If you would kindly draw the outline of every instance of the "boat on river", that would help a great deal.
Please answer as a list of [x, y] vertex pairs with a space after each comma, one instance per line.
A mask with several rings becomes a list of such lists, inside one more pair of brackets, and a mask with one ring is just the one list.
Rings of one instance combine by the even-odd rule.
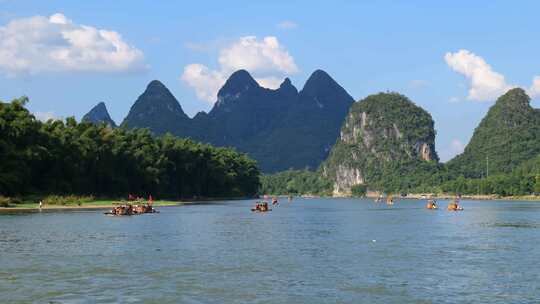
[[253, 212], [266, 212], [271, 211], [273, 210], [269, 208], [269, 206], [268, 202], [264, 201], [260, 202], [256, 202], [255, 206], [250, 210]]
[[438, 207], [435, 200], [429, 199], [427, 203], [426, 208], [432, 210], [437, 210], [438, 208]]
[[463, 207], [459, 206], [458, 202], [460, 201], [458, 199], [454, 199], [448, 204], [447, 209], [449, 211], [462, 211], [464, 210]]
[[149, 213], [158, 213], [160, 212], [153, 208], [151, 204], [147, 203], [143, 204], [137, 204], [135, 205], [128, 203], [124, 204], [122, 204], [118, 206], [113, 207], [110, 211], [105, 213], [106, 215], [115, 216], [127, 216], [144, 214]]

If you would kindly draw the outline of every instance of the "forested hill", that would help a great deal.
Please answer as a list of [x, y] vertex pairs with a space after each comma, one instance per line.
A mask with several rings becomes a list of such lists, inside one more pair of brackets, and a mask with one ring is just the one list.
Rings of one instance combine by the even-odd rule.
[[405, 96], [397, 93], [380, 93], [369, 96], [353, 105], [341, 129], [341, 134], [329, 157], [323, 164], [321, 169], [323, 174], [334, 182], [334, 194], [339, 195], [350, 194], [352, 186], [362, 184], [367, 185], [373, 189], [389, 191], [396, 191], [417, 186], [429, 179], [438, 169], [438, 157], [435, 151], [435, 137], [434, 122], [429, 113], [417, 106]]
[[508, 173], [515, 169], [524, 162], [540, 155], [540, 110], [531, 108], [529, 98], [523, 89], [515, 88], [502, 95], [491, 108], [475, 130], [469, 143], [462, 154], [449, 161], [447, 165], [450, 172], [455, 176], [462, 175], [466, 177], [478, 178], [486, 175], [486, 171], [489, 170], [489, 174]]
[[353, 101], [352, 97], [324, 71], [318, 70], [312, 74], [300, 92], [293, 86], [289, 79], [285, 79], [279, 88], [274, 90], [261, 87], [246, 70], [240, 70], [232, 74], [218, 93], [216, 103], [209, 113], [199, 113], [192, 119], [186, 116], [177, 100], [163, 84], [153, 80], [132, 107], [121, 126], [128, 128], [148, 128], [155, 134], [171, 133], [180, 137], [185, 137], [218, 146], [231, 146], [257, 160], [263, 171], [268, 172], [282, 171], [291, 168], [317, 168], [326, 157], [339, 134], [339, 128]]
[[0, 195], [8, 196], [30, 194], [88, 194], [96, 196], [124, 196], [130, 193], [143, 196], [152, 195], [159, 198], [226, 197], [250, 196], [256, 194], [259, 188], [259, 170], [254, 160], [229, 148], [219, 148], [167, 135], [159, 138], [152, 136], [148, 130], [127, 130], [119, 128], [113, 129], [105, 124], [77, 123], [74, 118], [69, 118], [64, 121], [50, 120], [45, 123], [38, 121], [25, 107], [27, 99], [23, 98], [9, 103], [0, 103]]
[[[382, 93], [370, 96], [354, 104], [342, 127], [340, 136], [329, 157], [323, 164], [318, 172], [290, 171], [262, 177], [262, 189], [271, 193], [327, 194], [332, 191], [337, 195], [363, 193], [367, 190], [380, 191], [388, 193], [424, 193], [473, 194], [512, 196], [528, 195], [540, 192], [540, 111], [530, 106], [528, 97], [522, 89], [512, 89], [498, 99], [476, 129], [470, 142], [463, 153], [445, 164], [440, 164], [434, 148], [435, 133], [431, 116], [402, 95], [395, 93]], [[485, 173], [489, 166], [489, 176]]]

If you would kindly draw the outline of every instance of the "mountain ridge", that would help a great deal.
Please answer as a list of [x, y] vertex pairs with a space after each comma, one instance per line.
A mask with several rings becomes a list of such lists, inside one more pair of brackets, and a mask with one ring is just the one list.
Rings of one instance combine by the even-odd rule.
[[319, 69], [312, 73], [300, 91], [294, 86], [289, 78], [285, 78], [277, 89], [270, 89], [260, 86], [247, 70], [239, 70], [231, 74], [218, 92], [216, 101], [210, 112], [200, 112], [190, 119], [184, 112], [179, 102], [163, 83], [157, 80], [152, 80], [131, 107], [127, 115], [120, 125], [124, 128], [149, 128], [156, 136], [168, 133], [219, 146], [232, 146], [256, 159], [264, 172], [282, 171], [291, 168], [307, 168], [316, 169], [326, 157], [339, 132], [339, 128], [343, 119], [354, 100], [330, 75]]

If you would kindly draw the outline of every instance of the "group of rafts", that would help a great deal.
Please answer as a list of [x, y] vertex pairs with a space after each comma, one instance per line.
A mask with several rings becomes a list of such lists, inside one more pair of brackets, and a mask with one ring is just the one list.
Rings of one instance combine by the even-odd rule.
[[105, 213], [106, 215], [115, 216], [127, 216], [144, 214], [149, 213], [158, 213], [160, 212], [153, 208], [153, 200], [151, 196], [149, 198], [147, 202], [142, 201], [139, 197], [139, 199], [132, 198], [131, 194], [127, 201], [135, 201], [134, 203], [128, 202], [119, 204], [118, 206], [113, 207], [110, 211]]
[[[464, 209], [459, 204], [459, 198], [455, 198], [448, 204], [447, 209], [449, 211], [463, 211]], [[426, 205], [426, 208], [431, 210], [435, 210], [439, 209], [436, 201], [432, 199], [429, 199]], [[395, 204], [394, 203], [394, 199], [390, 196], [389, 195], [386, 199], [386, 204], [391, 205]], [[379, 203], [383, 201], [382, 195], [375, 200], [376, 203]]]
[[[449, 211], [463, 211], [464, 209], [459, 204], [459, 199], [457, 198], [455, 199], [454, 199], [448, 204], [447, 209]], [[438, 207], [436, 201], [432, 199], [429, 199], [426, 206], [427, 209], [435, 210], [439, 208]]]
[[[252, 212], [266, 212], [271, 211], [273, 210], [269, 208], [269, 204], [266, 200], [269, 198], [266, 196], [265, 196], [263, 201], [257, 201], [253, 207], [251, 209]], [[272, 206], [278, 206], [279, 204], [278, 199], [275, 197], [273, 197], [272, 200]], [[292, 196], [289, 196], [288, 199], [289, 202], [293, 201], [292, 200]]]

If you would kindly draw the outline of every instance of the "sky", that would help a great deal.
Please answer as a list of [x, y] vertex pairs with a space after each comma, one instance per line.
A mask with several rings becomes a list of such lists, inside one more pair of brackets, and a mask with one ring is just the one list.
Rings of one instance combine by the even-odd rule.
[[30, 97], [29, 109], [40, 119], [74, 117], [79, 119], [101, 100], [105, 102], [113, 119], [119, 124], [151, 79], [157, 79], [163, 82], [177, 98], [187, 114], [192, 116], [201, 111], [208, 111], [216, 100], [216, 92], [232, 72], [242, 68], [248, 70], [262, 86], [274, 88], [287, 76], [299, 90], [315, 69], [325, 70], [357, 100], [382, 91], [400, 92], [432, 114], [437, 132], [436, 148], [443, 162], [462, 152], [476, 127], [496, 98], [512, 87], [522, 87], [530, 94], [533, 107], [540, 107], [540, 42], [538, 38], [537, 14], [540, 8], [539, 1], [449, 1], [444, 4], [439, 1], [189, 1], [86, 1], [0, 0], [0, 100], [8, 101], [21, 96]]

